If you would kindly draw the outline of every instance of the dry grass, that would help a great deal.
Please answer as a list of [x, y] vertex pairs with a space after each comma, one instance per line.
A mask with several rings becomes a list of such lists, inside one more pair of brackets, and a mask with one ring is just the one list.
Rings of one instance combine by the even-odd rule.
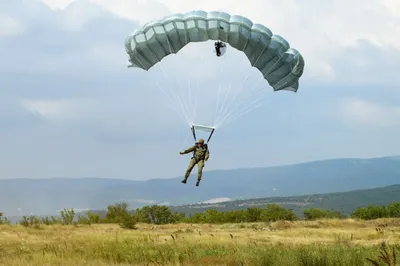
[[265, 223], [208, 225], [193, 224], [161, 225], [138, 224], [138, 230], [125, 230], [116, 225], [66, 226], [59, 225], [43, 226], [39, 229], [27, 228], [16, 225], [0, 225], [0, 265], [7, 265], [358, 265], [371, 265], [367, 258], [378, 261], [382, 245], [393, 246], [399, 255], [400, 248], [400, 219], [382, 219], [374, 221], [358, 221], [349, 219], [347, 220], [331, 220], [287, 222], [281, 221], [269, 224]]

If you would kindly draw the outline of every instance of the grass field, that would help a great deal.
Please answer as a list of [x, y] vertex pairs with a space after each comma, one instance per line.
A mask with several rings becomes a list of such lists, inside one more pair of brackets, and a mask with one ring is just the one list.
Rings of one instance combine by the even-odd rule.
[[127, 230], [111, 224], [65, 226], [61, 225], [43, 226], [39, 228], [26, 228], [19, 225], [0, 225], [0, 265], [7, 265], [305, 265], [309, 266], [316, 265], [373, 265], [366, 258], [374, 259], [386, 266], [379, 257], [382, 247], [387, 246], [391, 258], [393, 246], [400, 258], [400, 219], [384, 219], [372, 221], [349, 220], [324, 220], [309, 222], [302, 221], [288, 222], [280, 221], [268, 224], [261, 223], [253, 224], [224, 224], [220, 225], [194, 224], [158, 225], [138, 224], [138, 230]]

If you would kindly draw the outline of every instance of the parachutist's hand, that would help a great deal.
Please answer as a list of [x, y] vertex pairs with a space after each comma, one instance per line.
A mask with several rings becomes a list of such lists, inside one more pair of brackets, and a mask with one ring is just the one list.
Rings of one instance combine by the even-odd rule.
[[185, 153], [182, 152], [178, 152], [182, 155]]

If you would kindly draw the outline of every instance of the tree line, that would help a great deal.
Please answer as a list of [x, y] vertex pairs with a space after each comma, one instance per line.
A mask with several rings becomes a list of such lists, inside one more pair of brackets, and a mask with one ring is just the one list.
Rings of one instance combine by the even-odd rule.
[[[300, 219], [291, 209], [283, 207], [277, 204], [268, 204], [263, 207], [250, 207], [244, 210], [219, 211], [215, 209], [211, 209], [189, 215], [178, 212], [173, 212], [168, 206], [158, 205], [147, 206], [133, 210], [129, 210], [127, 203], [122, 202], [108, 206], [105, 213], [94, 212], [90, 211], [82, 215], [77, 215], [73, 209], [65, 209], [60, 212], [60, 216], [41, 217], [35, 216], [23, 216], [19, 224], [26, 227], [39, 227], [42, 225], [63, 224], [61, 225], [82, 224], [117, 223], [123, 228], [132, 229], [136, 229], [136, 223], [162, 224], [181, 223], [209, 223], [213, 224], [232, 223], [271, 222], [280, 220], [295, 221]], [[304, 220], [332, 219], [334, 218], [338, 219], [353, 218], [365, 220], [369, 220], [381, 218], [400, 218], [400, 202], [394, 202], [387, 205], [372, 205], [358, 208], [349, 215], [345, 215], [340, 212], [333, 210], [314, 208], [308, 208], [303, 210]], [[0, 213], [0, 224], [10, 224], [10, 221]]]

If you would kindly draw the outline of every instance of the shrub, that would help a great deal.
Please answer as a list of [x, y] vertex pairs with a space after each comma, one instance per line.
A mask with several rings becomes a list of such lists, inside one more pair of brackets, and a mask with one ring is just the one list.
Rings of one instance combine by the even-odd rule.
[[298, 218], [295, 214], [291, 209], [287, 209], [283, 207], [276, 204], [268, 204], [266, 208], [262, 210], [261, 216], [261, 220], [266, 222], [282, 220], [293, 221], [298, 220]]

